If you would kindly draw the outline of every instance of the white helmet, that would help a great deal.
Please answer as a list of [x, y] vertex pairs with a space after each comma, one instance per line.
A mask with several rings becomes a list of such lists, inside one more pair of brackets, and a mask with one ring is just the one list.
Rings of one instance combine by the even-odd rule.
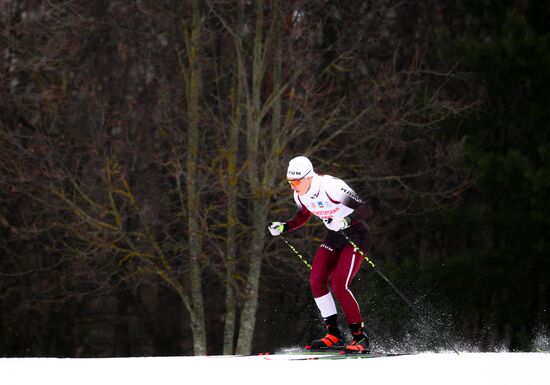
[[299, 156], [290, 160], [287, 171], [287, 179], [302, 179], [308, 176], [313, 176], [314, 172], [313, 171], [313, 167], [311, 161], [307, 157], [303, 156]]

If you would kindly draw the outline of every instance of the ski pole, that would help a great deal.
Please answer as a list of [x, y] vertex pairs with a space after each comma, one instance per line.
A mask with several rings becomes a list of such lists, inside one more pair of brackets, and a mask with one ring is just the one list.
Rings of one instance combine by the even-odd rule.
[[363, 257], [371, 266], [390, 286], [409, 306], [424, 324], [435, 333], [435, 334], [444, 344], [452, 349], [455, 353], [459, 354], [456, 348], [450, 343], [444, 339], [442, 337], [434, 327], [428, 321], [420, 312], [414, 304], [404, 295], [400, 289], [396, 287], [393, 283], [372, 261], [350, 238], [347, 234], [342, 231], [340, 232], [347, 240]]
[[280, 236], [283, 240], [289, 247], [302, 261], [311, 271], [312, 267], [307, 261], [298, 251], [293, 245], [289, 243], [285, 237], [281, 234]]

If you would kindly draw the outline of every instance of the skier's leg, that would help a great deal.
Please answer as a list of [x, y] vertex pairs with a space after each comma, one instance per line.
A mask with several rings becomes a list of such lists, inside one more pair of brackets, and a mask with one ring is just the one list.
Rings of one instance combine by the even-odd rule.
[[339, 252], [329, 245], [323, 243], [318, 249], [313, 259], [312, 268], [310, 275], [310, 285], [313, 296], [320, 311], [323, 317], [327, 317], [336, 313], [336, 307], [332, 295], [329, 290], [328, 283], [335, 268], [338, 262]]
[[348, 324], [357, 323], [362, 322], [362, 318], [360, 308], [354, 296], [349, 288], [353, 279], [357, 273], [361, 265], [363, 259], [359, 253], [350, 245], [346, 245], [341, 252], [336, 268], [331, 279], [331, 287], [334, 294], [339, 302], [346, 317]]
[[333, 297], [328, 287], [328, 282], [338, 261], [338, 252], [328, 245], [324, 243], [319, 248], [315, 255], [312, 265], [312, 269], [310, 277], [310, 284], [313, 296], [323, 318], [327, 329], [327, 333], [323, 339], [315, 340], [311, 343], [311, 347], [315, 349], [320, 349], [338, 346], [342, 346], [341, 338], [342, 334], [338, 326], [337, 311]]
[[362, 263], [363, 257], [350, 245], [346, 245], [340, 255], [339, 261], [331, 280], [332, 289], [340, 304], [344, 312], [351, 332], [353, 337], [353, 341], [345, 347], [348, 351], [361, 353], [370, 351], [369, 341], [364, 331], [364, 325], [360, 308], [353, 294], [349, 288]]

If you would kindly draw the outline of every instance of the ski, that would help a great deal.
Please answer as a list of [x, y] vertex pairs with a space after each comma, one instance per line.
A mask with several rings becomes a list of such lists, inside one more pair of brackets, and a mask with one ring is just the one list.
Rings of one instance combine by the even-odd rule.
[[377, 351], [366, 353], [347, 352], [343, 350], [329, 349], [320, 350], [302, 349], [290, 349], [272, 353], [261, 353], [260, 356], [262, 356], [267, 360], [276, 360], [280, 359], [285, 360], [299, 361], [304, 360], [322, 360], [329, 359], [327, 360], [348, 359], [367, 359], [408, 355], [413, 353], [397, 353], [377, 352]]

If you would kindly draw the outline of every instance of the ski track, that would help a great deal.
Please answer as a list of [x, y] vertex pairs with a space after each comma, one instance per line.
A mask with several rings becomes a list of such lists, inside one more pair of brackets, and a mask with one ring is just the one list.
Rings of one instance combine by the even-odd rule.
[[301, 360], [291, 360], [303, 356], [284, 354], [249, 356], [161, 357], [89, 359], [23, 358], [0, 358], [0, 380], [2, 385], [36, 384], [77, 385], [95, 384], [138, 385], [145, 384], [160, 385], [206, 383], [211, 384], [308, 384], [313, 383], [334, 384], [342, 381], [365, 384], [458, 384], [462, 385], [479, 384], [513, 385], [550, 384], [550, 354], [546, 353], [439, 353], [426, 353], [404, 356], [372, 358]]

